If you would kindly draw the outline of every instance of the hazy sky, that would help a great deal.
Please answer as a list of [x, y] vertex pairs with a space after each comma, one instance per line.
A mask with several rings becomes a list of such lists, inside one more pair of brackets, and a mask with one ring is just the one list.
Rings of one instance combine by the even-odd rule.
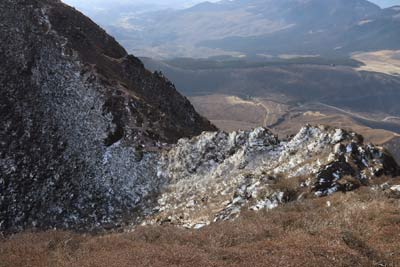
[[[124, 4], [143, 4], [161, 6], [174, 8], [178, 8], [187, 7], [193, 5], [197, 3], [204, 2], [204, 0], [64, 0], [64, 2], [77, 7], [99, 7], [106, 6], [117, 3]], [[370, 1], [384, 7], [395, 5], [400, 5], [400, 0], [374, 0]], [[210, 2], [216, 2], [219, 0], [207, 0]]]
[[[206, 1], [204, 0], [62, 0], [66, 3], [77, 7], [102, 7], [111, 5], [116, 4], [147, 5], [162, 6], [164, 7], [179, 8], [189, 7], [198, 3]], [[210, 2], [216, 2], [219, 0], [207, 0]]]
[[373, 2], [383, 7], [387, 7], [396, 5], [400, 5], [400, 0], [375, 0], [370, 2]]

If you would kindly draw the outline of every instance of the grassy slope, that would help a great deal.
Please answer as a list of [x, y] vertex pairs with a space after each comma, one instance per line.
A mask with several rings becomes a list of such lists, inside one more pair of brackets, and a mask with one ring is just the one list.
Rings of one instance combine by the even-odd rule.
[[399, 200], [379, 191], [372, 191], [368, 188], [362, 188], [355, 192], [317, 199], [307, 199], [282, 206], [270, 212], [246, 213], [236, 221], [219, 223], [198, 231], [181, 229], [170, 227], [141, 227], [131, 233], [115, 233], [91, 236], [67, 232], [25, 233], [2, 239], [0, 243], [0, 267], [23, 266], [197, 266], [362, 266], [398, 266], [400, 262], [400, 211]]

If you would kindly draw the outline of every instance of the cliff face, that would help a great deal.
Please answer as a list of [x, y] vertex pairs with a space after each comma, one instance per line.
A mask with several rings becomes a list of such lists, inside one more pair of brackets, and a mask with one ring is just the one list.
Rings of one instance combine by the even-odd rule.
[[82, 14], [56, 0], [5, 0], [0, 2], [0, 112], [2, 119], [0, 130], [0, 229], [17, 230], [26, 227], [94, 227], [117, 223], [127, 216], [137, 212], [138, 203], [152, 192], [156, 191], [160, 182], [154, 179], [155, 168], [146, 163], [154, 160], [154, 154], [147, 151], [156, 151], [165, 143], [172, 143], [180, 138], [199, 134], [203, 131], [216, 129], [209, 122], [197, 114], [187, 99], [180, 95], [169, 81], [157, 74], [150, 73], [137, 58], [129, 55], [115, 40]]

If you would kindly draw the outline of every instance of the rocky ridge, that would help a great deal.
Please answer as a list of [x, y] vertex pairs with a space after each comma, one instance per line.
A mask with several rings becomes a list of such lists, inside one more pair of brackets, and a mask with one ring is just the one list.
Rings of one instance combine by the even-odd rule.
[[346, 192], [368, 184], [375, 178], [383, 175], [394, 176], [399, 174], [399, 168], [394, 160], [383, 148], [363, 143], [362, 136], [349, 132], [324, 126], [307, 126], [302, 128], [298, 134], [288, 140], [281, 141], [266, 128], [258, 128], [251, 131], [205, 133], [190, 140], [182, 139], [170, 150], [161, 156], [162, 160], [158, 168], [158, 177], [168, 182], [158, 199], [158, 206], [154, 207], [155, 215], [145, 223], [170, 223], [190, 228], [198, 228], [220, 220], [227, 220], [237, 217], [243, 209], [258, 210], [274, 208], [283, 203], [307, 197], [319, 197], [329, 195], [339, 191]]
[[260, 210], [273, 208], [282, 203], [304, 197], [309, 193], [316, 197], [353, 189], [380, 175], [398, 175], [399, 169], [392, 157], [381, 148], [364, 144], [361, 136], [338, 129], [307, 126], [291, 139], [280, 140], [265, 128], [229, 133], [219, 132], [206, 120], [197, 114], [187, 99], [181, 96], [170, 82], [159, 74], [147, 71], [138, 59], [127, 54], [123, 48], [94, 23], [78, 12], [56, 0], [5, 0], [0, 3], [0, 111], [3, 117], [0, 132], [0, 231], [20, 231], [27, 228], [42, 229], [55, 228], [89, 230], [108, 229], [128, 225], [163, 223], [198, 228], [215, 221], [233, 219], [244, 209]]

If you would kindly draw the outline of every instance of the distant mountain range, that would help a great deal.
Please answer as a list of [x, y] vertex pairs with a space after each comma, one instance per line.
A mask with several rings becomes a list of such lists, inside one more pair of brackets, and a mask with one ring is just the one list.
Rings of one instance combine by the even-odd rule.
[[204, 57], [220, 55], [271, 57], [282, 55], [323, 56], [347, 55], [356, 51], [368, 51], [388, 49], [400, 49], [400, 7], [396, 6], [382, 9], [377, 5], [365, 0], [311, 0], [307, 1], [301, 0], [242, 0], [230, 1], [226, 0], [215, 3], [205, 2], [187, 9], [179, 10], [163, 10], [139, 13], [126, 10], [120, 14], [118, 19], [104, 26], [132, 52], [140, 56], [161, 57]]
[[382, 7], [392, 7], [390, 6], [400, 5], [400, 1], [398, 0], [375, 0], [370, 2], [373, 2], [381, 6]]

